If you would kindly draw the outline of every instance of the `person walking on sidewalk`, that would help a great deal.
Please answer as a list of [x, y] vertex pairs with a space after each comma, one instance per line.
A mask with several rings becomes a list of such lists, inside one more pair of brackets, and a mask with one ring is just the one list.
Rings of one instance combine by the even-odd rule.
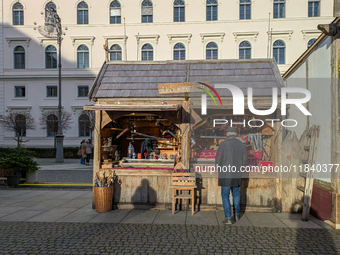
[[91, 143], [90, 139], [86, 141], [86, 164], [89, 165], [92, 152], [92, 147], [93, 147]]
[[85, 140], [86, 139], [82, 140], [81, 147], [81, 151], [83, 160], [83, 164], [86, 164], [87, 155], [86, 152], [86, 144]]
[[216, 168], [218, 172], [218, 185], [221, 186], [221, 193], [223, 206], [224, 208], [225, 218], [222, 222], [226, 224], [232, 224], [231, 217], [231, 206], [229, 198], [231, 189], [233, 198], [234, 214], [235, 221], [239, 221], [240, 205], [240, 189], [242, 177], [241, 167], [247, 163], [247, 150], [245, 145], [241, 141], [236, 138], [238, 132], [235, 127], [228, 127], [226, 131], [227, 133], [227, 139], [219, 145], [216, 155], [215, 162]]

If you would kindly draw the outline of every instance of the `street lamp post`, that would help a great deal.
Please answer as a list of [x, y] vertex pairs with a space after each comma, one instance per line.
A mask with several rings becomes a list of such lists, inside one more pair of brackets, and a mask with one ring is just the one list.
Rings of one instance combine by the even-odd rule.
[[59, 50], [58, 55], [58, 80], [59, 78], [58, 87], [58, 130], [56, 136], [56, 163], [64, 163], [63, 154], [63, 144], [64, 136], [62, 131], [61, 118], [61, 107], [62, 109], [61, 100], [61, 55], [62, 30], [61, 21], [59, 16], [56, 11], [53, 7], [45, 8], [45, 27], [38, 27], [38, 31], [44, 36], [50, 38], [56, 38], [57, 40]]

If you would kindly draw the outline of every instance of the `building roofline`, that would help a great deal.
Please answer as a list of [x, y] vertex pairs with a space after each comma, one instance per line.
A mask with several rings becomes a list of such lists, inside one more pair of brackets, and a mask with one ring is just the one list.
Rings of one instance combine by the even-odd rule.
[[124, 65], [132, 64], [135, 65], [145, 65], [170, 64], [184, 64], [205, 63], [224, 63], [229, 62], [227, 63], [239, 62], [237, 63], [244, 62], [265, 62], [265, 61], [269, 62], [273, 62], [275, 60], [272, 58], [257, 58], [253, 59], [228, 59], [208, 60], [176, 60], [156, 61], [109, 61], [104, 64], [111, 65], [115, 64]]

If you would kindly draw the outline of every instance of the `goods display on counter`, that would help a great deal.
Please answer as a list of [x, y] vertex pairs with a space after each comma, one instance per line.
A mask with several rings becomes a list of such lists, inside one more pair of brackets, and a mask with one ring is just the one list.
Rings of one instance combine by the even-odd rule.
[[[140, 114], [138, 113], [113, 120], [109, 122], [102, 128], [101, 137], [101, 154], [100, 169], [110, 169], [120, 161], [119, 166], [122, 168], [157, 168], [155, 167], [166, 168], [173, 167], [175, 163], [181, 156], [181, 150], [180, 146], [181, 132], [179, 128], [170, 121], [163, 117], [150, 114]], [[145, 160], [154, 160], [152, 161], [140, 161], [142, 159]], [[129, 161], [128, 159], [139, 161]], [[170, 160], [166, 162], [160, 160]]]
[[[256, 121], [252, 115], [243, 115], [239, 122], [236, 118], [234, 122], [239, 124], [232, 125], [238, 129], [237, 139], [246, 144], [248, 157], [248, 163], [245, 165], [254, 166], [259, 166], [259, 162], [273, 162], [274, 158], [272, 158], [274, 150], [273, 146], [274, 142], [274, 136], [275, 132], [274, 128], [267, 124], [257, 126]], [[223, 125], [217, 125], [212, 128], [208, 123], [212, 123], [211, 119], [223, 119], [228, 117], [224, 116], [215, 115], [199, 122], [193, 127], [190, 139], [191, 139], [191, 164], [195, 165], [196, 164], [202, 163], [210, 165], [214, 163], [218, 146], [227, 139], [226, 133], [226, 129], [229, 124]], [[245, 119], [246, 122], [250, 120], [255, 123], [253, 127], [245, 126], [241, 125], [242, 121], [241, 119]]]
[[141, 168], [150, 167], [170, 168], [172, 167], [173, 169], [175, 162], [175, 160], [171, 159], [137, 159], [123, 158], [119, 164], [122, 167], [126, 167], [124, 168], [131, 167], [136, 167], [134, 168], [143, 167]]

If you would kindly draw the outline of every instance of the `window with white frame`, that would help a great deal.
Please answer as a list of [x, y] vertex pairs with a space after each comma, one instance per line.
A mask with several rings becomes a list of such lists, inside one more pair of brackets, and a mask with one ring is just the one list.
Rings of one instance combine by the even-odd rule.
[[153, 47], [149, 44], [144, 44], [142, 47], [142, 61], [153, 61]]
[[89, 18], [88, 11], [88, 5], [83, 1], [79, 3], [77, 7], [77, 24], [88, 24], [88, 16]]
[[239, 15], [240, 20], [247, 19], [251, 19], [251, 1], [249, 0], [240, 0], [240, 17]]
[[24, 13], [23, 9], [24, 9], [22, 4], [18, 2], [17, 3], [13, 5], [12, 11], [13, 25], [24, 25]]
[[25, 98], [26, 96], [26, 87], [24, 86], [15, 86], [14, 88], [15, 98]]
[[81, 85], [77, 86], [77, 91], [78, 97], [87, 97], [89, 90], [89, 86], [84, 85]]
[[142, 3], [142, 23], [152, 23], [153, 21], [153, 5], [151, 1], [149, 0], [144, 0]]
[[274, 18], [285, 18], [285, 0], [274, 0], [274, 4], [273, 9], [274, 7], [273, 14], [274, 12], [273, 17]]
[[55, 46], [51, 45], [50, 45], [46, 47], [45, 52], [45, 67], [48, 68], [57, 68], [57, 50]]
[[314, 39], [311, 39], [308, 41], [307, 48], [311, 47], [315, 42], [316, 40], [316, 38], [312, 38]]
[[85, 114], [81, 114], [78, 119], [79, 135], [79, 137], [89, 137], [90, 135], [90, 122], [89, 117]]
[[20, 46], [16, 46], [14, 49], [14, 69], [25, 69], [25, 51], [24, 47]]
[[[45, 6], [45, 9], [53, 8], [56, 12], [56, 4], [52, 2], [48, 2]], [[45, 14], [45, 18], [47, 14], [47, 13], [46, 11]]]
[[115, 44], [111, 46], [109, 52], [110, 57], [110, 61], [121, 61], [122, 59], [122, 48], [117, 44]]
[[119, 1], [115, 0], [111, 2], [110, 7], [110, 24], [120, 24], [121, 22], [121, 5]]
[[217, 20], [218, 14], [218, 4], [216, 0], [207, 0], [206, 3], [206, 20], [209, 21]]
[[282, 40], [278, 40], [274, 42], [273, 47], [273, 56], [277, 64], [285, 64], [285, 48], [286, 48], [285, 44]]
[[177, 43], [176, 45], [175, 43], [174, 50], [174, 54], [173, 59], [176, 60], [185, 60], [185, 46], [181, 43]]
[[211, 42], [207, 44], [206, 49], [206, 59], [218, 59], [218, 47], [216, 43], [212, 42]]
[[308, 17], [319, 17], [320, 15], [320, 1], [318, 0], [309, 0], [308, 3]]
[[47, 137], [54, 137], [55, 135], [55, 130], [57, 130], [58, 124], [58, 118], [55, 114], [51, 114], [47, 116], [46, 124], [47, 130]]
[[240, 43], [239, 48], [239, 59], [250, 59], [251, 57], [251, 44], [249, 42], [245, 41], [244, 41]]
[[182, 0], [175, 0], [174, 5], [174, 22], [184, 22], [185, 20], [185, 2]]
[[58, 91], [57, 86], [46, 86], [46, 97], [51, 98], [59, 97], [58, 96]]
[[77, 49], [77, 67], [80, 68], [89, 68], [89, 50], [87, 46], [82, 44]]

